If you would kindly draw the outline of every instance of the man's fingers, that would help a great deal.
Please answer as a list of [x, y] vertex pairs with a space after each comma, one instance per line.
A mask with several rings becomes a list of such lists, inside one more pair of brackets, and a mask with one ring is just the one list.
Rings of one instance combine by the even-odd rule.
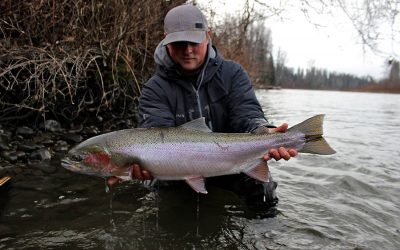
[[132, 167], [132, 176], [137, 179], [142, 180], [143, 180], [143, 177], [141, 169], [139, 165], [137, 164], [133, 164]]
[[270, 160], [271, 158], [269, 153], [268, 153], [264, 155], [263, 160], [266, 161]]
[[283, 123], [283, 124], [275, 128], [271, 129], [270, 130], [271, 133], [282, 133], [286, 132], [288, 128], [288, 124], [287, 123]]
[[283, 147], [280, 147], [278, 150], [281, 158], [285, 159], [286, 161], [290, 159], [291, 156], [290, 155], [287, 150]]
[[269, 152], [270, 157], [274, 158], [276, 161], [280, 160], [281, 158], [279, 153], [277, 149], [271, 149]]
[[144, 180], [148, 180], [153, 179], [151, 173], [146, 170], [142, 170], [140, 166], [137, 164], [133, 164], [132, 167], [132, 175], [133, 179]]
[[268, 153], [269, 154], [264, 155], [263, 159], [266, 161], [271, 160], [269, 159], [273, 158], [277, 161], [278, 161], [283, 158], [283, 159], [288, 160], [292, 157], [298, 156], [296, 155], [298, 154], [297, 150], [293, 149], [287, 149], [283, 147], [278, 148], [280, 149], [270, 149]]
[[291, 157], [293, 157], [297, 156], [298, 153], [297, 150], [293, 149], [289, 149], [288, 152], [289, 153]]
[[148, 180], [152, 179], [152, 175], [147, 171], [146, 170], [142, 170], [142, 175], [144, 180]]

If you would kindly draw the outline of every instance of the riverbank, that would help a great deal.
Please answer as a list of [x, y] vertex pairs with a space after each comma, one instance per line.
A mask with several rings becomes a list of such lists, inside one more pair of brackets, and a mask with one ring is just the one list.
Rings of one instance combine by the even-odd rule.
[[385, 93], [400, 94], [400, 86], [392, 85], [376, 84], [372, 84], [370, 85], [354, 88], [352, 88], [345, 91], [361, 92], [378, 93]]
[[105, 132], [121, 129], [134, 127], [135, 125], [132, 120], [127, 118], [114, 121], [99, 122], [99, 125], [74, 125], [70, 128], [63, 127], [58, 121], [52, 120], [47, 120], [38, 126], [14, 126], [10, 124], [0, 124], [0, 177], [7, 176], [11, 176], [11, 182], [15, 182], [24, 178], [25, 175], [37, 175], [50, 174], [56, 172], [58, 164], [51, 164], [59, 161], [71, 147], [86, 139]]

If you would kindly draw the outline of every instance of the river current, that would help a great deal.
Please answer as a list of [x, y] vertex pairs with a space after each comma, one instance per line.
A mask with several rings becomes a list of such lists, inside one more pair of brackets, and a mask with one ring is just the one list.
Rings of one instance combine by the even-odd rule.
[[0, 238], [0, 249], [400, 249], [400, 95], [325, 91], [293, 90], [258, 90], [257, 95], [270, 122], [276, 125], [286, 122], [291, 126], [317, 114], [325, 114], [324, 129], [325, 138], [338, 153], [328, 156], [301, 154], [287, 162], [270, 160], [269, 166], [274, 178], [278, 183], [277, 193], [280, 199], [273, 216], [262, 216], [251, 211], [236, 195], [215, 187], [208, 188], [208, 195], [198, 195], [188, 188], [173, 190], [154, 190], [134, 182], [120, 184], [106, 194], [103, 179], [68, 172], [59, 165], [59, 158], [44, 164], [53, 164], [58, 170], [47, 174], [36, 173], [14, 184], [7, 197], [0, 197], [0, 224], [13, 229], [12, 233]]

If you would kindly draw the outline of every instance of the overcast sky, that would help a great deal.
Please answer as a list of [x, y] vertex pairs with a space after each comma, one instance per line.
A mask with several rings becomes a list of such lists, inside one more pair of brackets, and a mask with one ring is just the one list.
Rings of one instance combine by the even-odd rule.
[[[369, 75], [378, 79], [384, 77], [387, 73], [387, 68], [385, 64], [387, 57], [380, 55], [376, 55], [362, 45], [359, 38], [350, 21], [339, 10], [331, 15], [314, 15], [310, 13], [311, 17], [307, 19], [298, 6], [298, 1], [287, 1], [287, 10], [278, 18], [271, 18], [266, 21], [266, 25], [271, 29], [272, 35], [273, 49], [275, 54], [279, 49], [286, 53], [286, 65], [289, 67], [300, 68], [308, 68], [311, 66], [318, 68], [324, 68], [331, 71], [354, 74], [360, 76], [365, 76]], [[243, 2], [242, 0], [230, 1], [212, 1], [215, 13], [234, 12]], [[400, 44], [394, 44], [388, 41], [385, 44], [381, 43], [379, 49], [383, 50], [389, 54], [394, 51], [400, 51]], [[199, 4], [206, 3], [210, 4], [210, 0], [199, 0]]]

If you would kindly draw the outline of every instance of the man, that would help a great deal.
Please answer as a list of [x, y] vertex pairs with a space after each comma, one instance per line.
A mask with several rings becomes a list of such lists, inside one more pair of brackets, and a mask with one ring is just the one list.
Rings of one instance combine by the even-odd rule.
[[[235, 62], [223, 59], [211, 44], [210, 33], [206, 18], [198, 8], [192, 5], [181, 5], [170, 10], [167, 14], [164, 21], [165, 36], [156, 49], [154, 56], [157, 67], [156, 72], [144, 86], [139, 102], [139, 127], [175, 127], [197, 118], [204, 117], [208, 126], [213, 132], [266, 133], [286, 132], [288, 125], [284, 124], [276, 128], [268, 123], [257, 100], [249, 78], [241, 66]], [[243, 174], [210, 178], [207, 181], [207, 185], [214, 184], [231, 190], [246, 197], [249, 202], [264, 202], [272, 205], [278, 202], [275, 193], [276, 184], [271, 178], [269, 183], [264, 184], [249, 178]], [[272, 149], [265, 155], [264, 160], [272, 158], [278, 160], [282, 158], [287, 160], [297, 155], [297, 150], [280, 148]], [[151, 179], [151, 174], [134, 164], [132, 176], [140, 180]]]

